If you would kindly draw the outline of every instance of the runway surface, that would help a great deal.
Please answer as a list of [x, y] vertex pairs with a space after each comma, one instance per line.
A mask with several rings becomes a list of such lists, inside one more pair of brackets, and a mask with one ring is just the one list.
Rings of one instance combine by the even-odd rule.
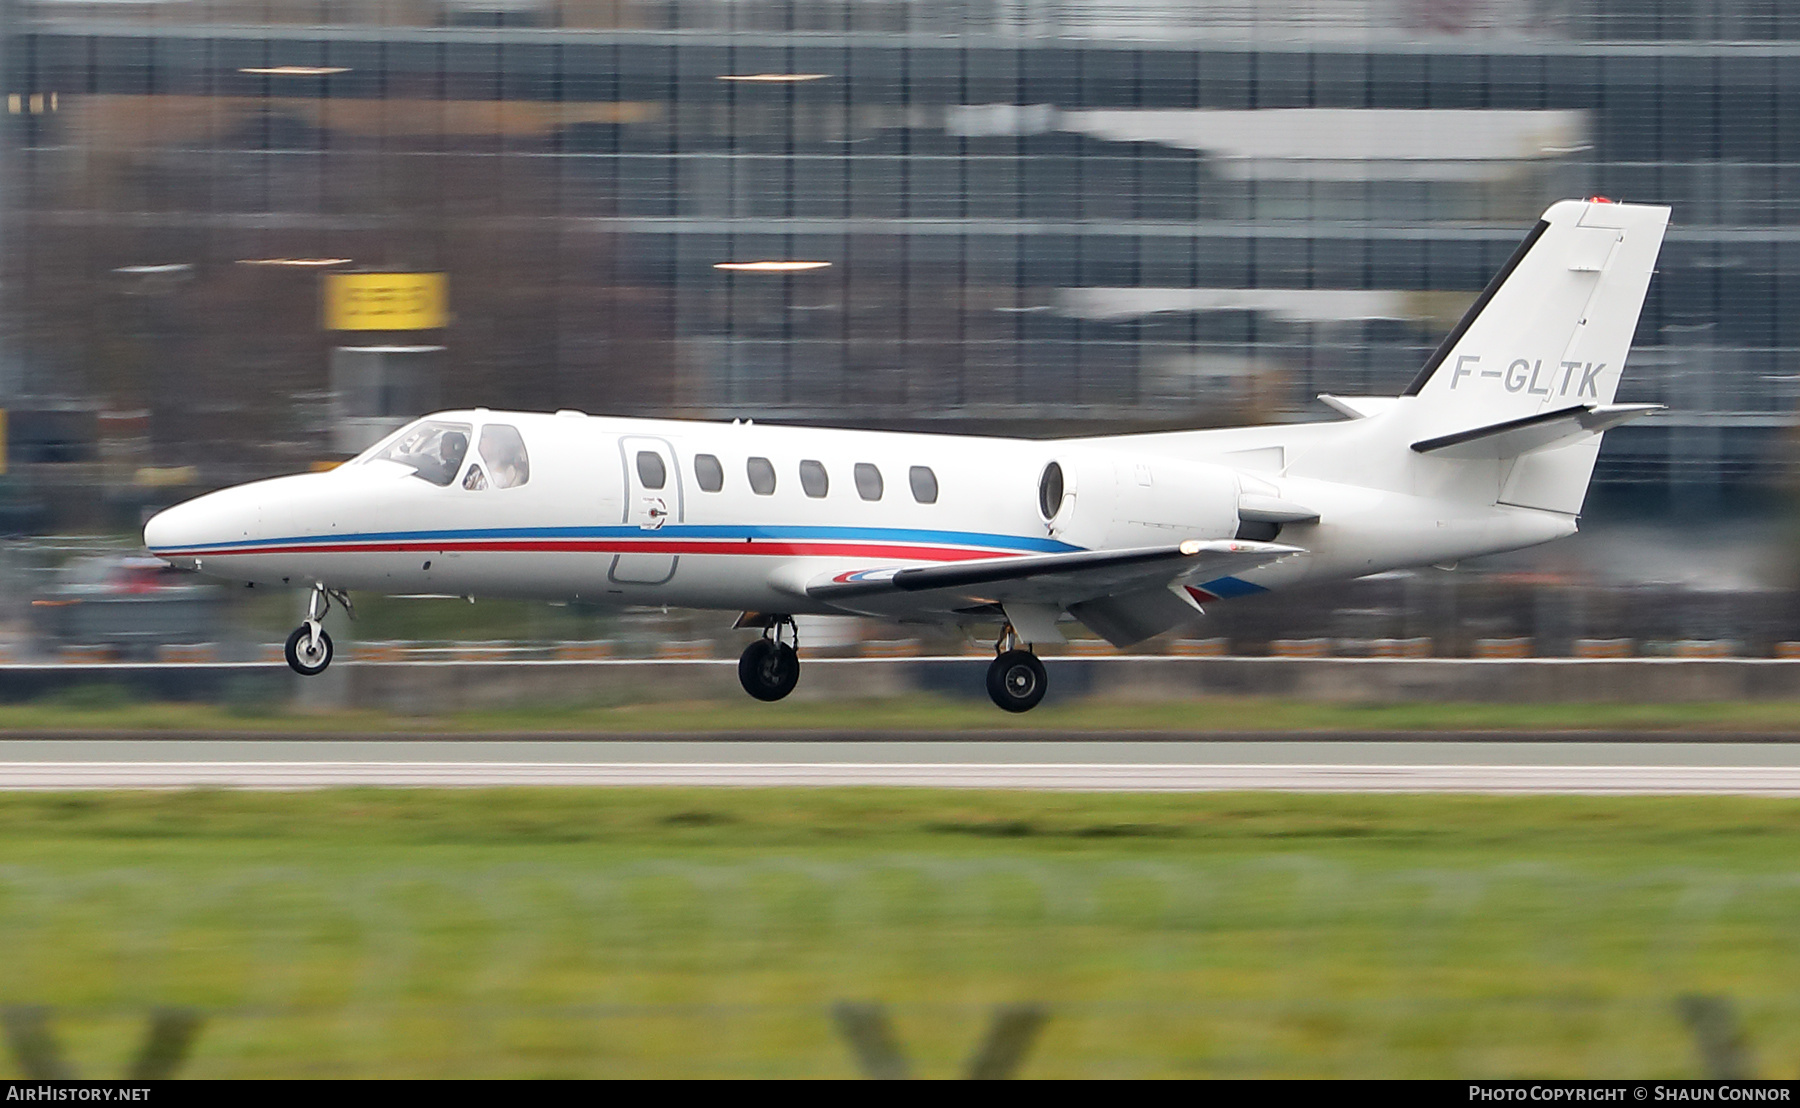
[[1800, 795], [1800, 743], [1515, 741], [1505, 743], [1283, 740], [1235, 741], [945, 741], [941, 739], [873, 742], [750, 740], [491, 741], [32, 739], [0, 742], [0, 790], [217, 787], [292, 789], [340, 786], [904, 786], [1158, 792], [1262, 790], [1321, 792], [1423, 792]]

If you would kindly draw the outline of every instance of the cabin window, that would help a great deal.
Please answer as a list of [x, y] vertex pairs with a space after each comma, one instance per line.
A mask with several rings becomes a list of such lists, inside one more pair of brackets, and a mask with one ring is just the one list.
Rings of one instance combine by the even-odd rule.
[[454, 481], [467, 454], [472, 425], [426, 419], [398, 434], [387, 446], [371, 456], [368, 461], [386, 460], [410, 467], [414, 475], [440, 487], [447, 487]]
[[700, 454], [695, 456], [693, 464], [696, 480], [700, 489], [706, 492], [718, 492], [723, 489], [724, 473], [720, 460], [715, 456], [708, 454]]
[[470, 466], [463, 479], [462, 486], [465, 490], [478, 491], [488, 487], [488, 482], [479, 463], [475, 463]]
[[881, 499], [884, 491], [884, 483], [880, 471], [875, 465], [867, 463], [857, 463], [853, 470], [854, 483], [860, 497], [867, 501], [877, 501]]
[[823, 464], [815, 460], [803, 460], [798, 467], [803, 490], [809, 498], [822, 498], [827, 495], [829, 486], [828, 474]]
[[746, 469], [749, 482], [753, 492], [759, 495], [772, 495], [776, 488], [776, 472], [769, 459], [762, 457], [753, 457], [748, 459]]
[[479, 441], [479, 454], [488, 467], [487, 480], [491, 487], [502, 489], [523, 486], [529, 479], [529, 459], [523, 438], [514, 426], [491, 423], [483, 428]]
[[651, 451], [639, 451], [636, 456], [636, 468], [641, 483], [647, 489], [661, 489], [665, 486], [667, 477], [666, 469], [663, 459], [658, 453]]
[[938, 482], [931, 468], [923, 466], [914, 466], [909, 469], [909, 483], [914, 500], [922, 504], [934, 504], [938, 497]]

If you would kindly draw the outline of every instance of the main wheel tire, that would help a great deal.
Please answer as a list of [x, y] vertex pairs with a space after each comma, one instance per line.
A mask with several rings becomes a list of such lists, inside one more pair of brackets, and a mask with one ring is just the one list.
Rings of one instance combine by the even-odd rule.
[[1005, 710], [1016, 713], [1028, 711], [1042, 700], [1047, 689], [1047, 674], [1041, 661], [1028, 650], [1010, 650], [999, 655], [990, 666], [987, 675], [987, 688], [990, 696], [996, 705]]
[[797, 653], [792, 646], [767, 639], [759, 639], [746, 648], [739, 661], [738, 670], [740, 682], [747, 693], [757, 699], [767, 702], [777, 701], [787, 696], [796, 687], [799, 675], [799, 665]]
[[310, 632], [307, 626], [303, 625], [290, 634], [286, 642], [285, 653], [287, 662], [294, 671], [304, 676], [318, 675], [328, 667], [333, 657], [333, 646], [331, 638], [323, 629], [319, 631], [317, 649], [313, 649]]

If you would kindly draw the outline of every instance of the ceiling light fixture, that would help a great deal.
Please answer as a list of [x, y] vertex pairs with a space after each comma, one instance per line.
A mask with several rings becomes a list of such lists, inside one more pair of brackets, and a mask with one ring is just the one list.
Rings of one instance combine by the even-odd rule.
[[113, 272], [121, 275], [132, 276], [152, 276], [184, 273], [191, 271], [194, 266], [190, 263], [162, 263], [160, 264], [139, 264], [116, 267]]
[[824, 79], [831, 75], [820, 73], [756, 73], [758, 74], [720, 75], [717, 79], [723, 81], [761, 83], [794, 83], [814, 81]]
[[240, 67], [237, 72], [253, 75], [284, 76], [322, 76], [338, 74], [350, 71], [350, 67], [334, 66], [314, 66], [282, 65], [267, 67]]
[[350, 258], [254, 258], [250, 259], [239, 259], [237, 264], [268, 266], [307, 267], [313, 268], [335, 266], [349, 263], [354, 260]]
[[713, 268], [730, 271], [766, 273], [804, 271], [830, 267], [832, 263], [827, 261], [771, 260], [714, 263]]

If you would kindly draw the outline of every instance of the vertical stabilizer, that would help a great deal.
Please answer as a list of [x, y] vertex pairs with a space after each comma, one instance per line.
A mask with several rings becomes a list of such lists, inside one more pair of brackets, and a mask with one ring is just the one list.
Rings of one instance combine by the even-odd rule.
[[[1610, 405], [1615, 397], [1670, 213], [1667, 207], [1565, 200], [1551, 207], [1409, 386], [1413, 429], [1423, 435], [1452, 435], [1468, 429], [1574, 408]], [[1527, 454], [1507, 463], [1500, 477], [1500, 502], [1572, 514], [1579, 513], [1599, 446], [1598, 435], [1571, 445]]]

